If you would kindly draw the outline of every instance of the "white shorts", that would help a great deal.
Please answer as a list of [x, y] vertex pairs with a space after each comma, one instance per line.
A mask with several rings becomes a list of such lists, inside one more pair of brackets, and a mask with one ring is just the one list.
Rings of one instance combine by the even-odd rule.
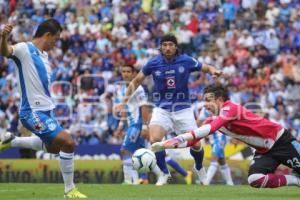
[[164, 128], [167, 132], [168, 133], [170, 133], [174, 131], [177, 135], [180, 134], [196, 129], [197, 127], [192, 108], [189, 108], [174, 112], [169, 112], [163, 109], [159, 108], [154, 108], [153, 111], [150, 123], [150, 125], [158, 125]]

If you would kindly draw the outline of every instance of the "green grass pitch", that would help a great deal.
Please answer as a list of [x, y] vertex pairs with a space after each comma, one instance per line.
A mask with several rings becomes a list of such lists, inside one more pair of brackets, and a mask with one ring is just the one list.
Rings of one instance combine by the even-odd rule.
[[[225, 199], [232, 200], [279, 200], [300, 199], [300, 187], [285, 187], [277, 189], [254, 189], [247, 186], [223, 186], [219, 185], [213, 186], [205, 186], [193, 185], [189, 186], [185, 185], [169, 185], [158, 187], [151, 185], [132, 186], [113, 184], [77, 184], [78, 188], [85, 194], [88, 195], [88, 199], [102, 200], [197, 200], [201, 199], [206, 200], [221, 200]], [[6, 200], [45, 199], [49, 200], [56, 199], [63, 199], [63, 184], [51, 184], [5, 183], [0, 183], [0, 200]]]

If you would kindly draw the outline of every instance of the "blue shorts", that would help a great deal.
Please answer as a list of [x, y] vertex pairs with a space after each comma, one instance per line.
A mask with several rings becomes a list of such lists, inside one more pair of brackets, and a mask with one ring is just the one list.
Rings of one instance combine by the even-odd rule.
[[225, 158], [224, 149], [224, 147], [222, 145], [218, 144], [213, 144], [212, 147], [212, 154], [217, 157], [220, 158]]
[[55, 118], [52, 111], [27, 111], [25, 112], [21, 112], [20, 115], [20, 120], [23, 126], [32, 132], [39, 137], [40, 137], [43, 142], [50, 145], [53, 140], [63, 129]]
[[132, 153], [134, 153], [136, 150], [141, 148], [145, 148], [145, 139], [140, 136], [140, 135], [142, 128], [142, 124], [140, 123], [136, 124], [134, 124], [128, 127], [126, 133], [124, 140], [122, 144], [121, 149], [125, 149]]

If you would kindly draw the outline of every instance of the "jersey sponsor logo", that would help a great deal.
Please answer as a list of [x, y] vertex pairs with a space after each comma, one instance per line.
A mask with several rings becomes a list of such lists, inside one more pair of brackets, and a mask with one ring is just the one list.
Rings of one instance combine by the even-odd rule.
[[158, 70], [154, 72], [155, 76], [160, 76], [161, 75], [161, 71]]
[[185, 69], [183, 68], [185, 67], [181, 66], [178, 68], [179, 73], [183, 73]]
[[166, 74], [175, 74], [175, 70], [169, 70], [164, 73]]
[[168, 89], [172, 89], [176, 87], [175, 78], [174, 76], [170, 77], [166, 77], [166, 81], [167, 87]]

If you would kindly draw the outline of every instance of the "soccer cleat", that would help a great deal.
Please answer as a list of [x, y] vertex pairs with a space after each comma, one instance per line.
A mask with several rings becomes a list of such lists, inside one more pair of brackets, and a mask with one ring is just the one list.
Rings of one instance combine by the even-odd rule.
[[192, 183], [192, 171], [187, 171], [187, 176], [184, 178], [187, 185], [191, 185]]
[[232, 180], [229, 181], [228, 182], [227, 180], [226, 185], [230, 186], [234, 186], [234, 184]]
[[199, 170], [198, 171], [195, 167], [194, 169], [196, 172], [198, 176], [199, 182], [199, 184], [208, 185], [209, 185], [207, 180], [206, 171], [204, 167], [203, 167]]
[[13, 134], [10, 132], [3, 132], [1, 133], [0, 134], [0, 143], [5, 144], [3, 143], [8, 143], [14, 139], [15, 138], [14, 134]]
[[4, 151], [11, 148], [11, 143], [10, 142], [8, 143], [3, 143], [5, 144], [0, 143], [0, 152]]
[[149, 180], [147, 179], [139, 179], [139, 184], [144, 185], [148, 185], [149, 184]]
[[3, 132], [5, 133], [1, 133], [0, 136], [0, 152], [4, 151], [11, 148], [12, 146], [11, 147], [11, 142], [15, 137], [12, 133], [8, 132]]
[[70, 192], [65, 193], [64, 198], [86, 198], [88, 197], [80, 192], [79, 191], [77, 188], [74, 188], [69, 191]]
[[167, 184], [169, 179], [171, 178], [170, 174], [166, 174], [162, 173], [159, 177], [158, 175], [158, 179], [155, 185], [158, 186], [166, 185]]

